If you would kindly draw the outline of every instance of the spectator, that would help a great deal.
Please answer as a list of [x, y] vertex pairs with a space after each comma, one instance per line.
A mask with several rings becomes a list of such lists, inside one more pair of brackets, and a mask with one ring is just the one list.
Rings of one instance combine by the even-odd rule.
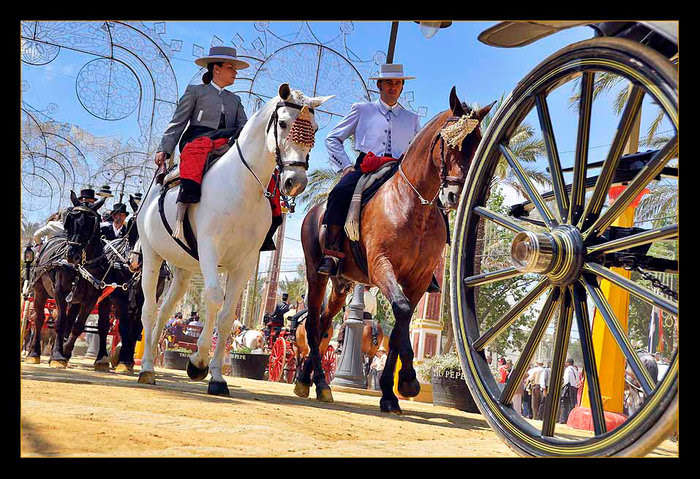
[[499, 358], [498, 361], [499, 366], [498, 371], [498, 383], [503, 384], [505, 384], [507, 379], [508, 374], [508, 370], [506, 367], [506, 362], [504, 358]]
[[550, 362], [547, 362], [545, 366], [544, 366], [540, 375], [540, 389], [541, 393], [540, 404], [539, 408], [537, 412], [537, 418], [541, 420], [544, 416], [544, 409], [546, 401], [546, 398], [549, 392], [548, 385], [549, 387], [549, 380], [551, 375], [551, 371]]
[[376, 390], [380, 390], [379, 380], [383, 372], [385, 366], [386, 360], [386, 350], [384, 346], [380, 346], [371, 364], [370, 369], [370, 385], [371, 389]]
[[523, 388], [522, 405], [522, 416], [532, 419], [531, 395], [530, 390], [530, 385], [526, 376], [522, 381]]
[[533, 419], [542, 419], [539, 415], [540, 408], [540, 404], [542, 400], [540, 379], [543, 369], [543, 360], [536, 360], [536, 366], [528, 371], [527, 383], [526, 388], [529, 388], [531, 396], [531, 411]]
[[566, 424], [570, 413], [573, 408], [576, 407], [578, 396], [579, 380], [578, 373], [574, 365], [574, 361], [571, 357], [566, 360], [566, 367], [563, 374], [563, 384], [561, 394], [561, 414], [560, 421], [562, 424]]

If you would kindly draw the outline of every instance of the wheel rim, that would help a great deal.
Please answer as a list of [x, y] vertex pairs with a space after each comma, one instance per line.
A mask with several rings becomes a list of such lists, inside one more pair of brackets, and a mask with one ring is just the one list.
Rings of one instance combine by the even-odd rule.
[[[599, 278], [608, 280], [640, 299], [677, 318], [677, 302], [639, 287], [604, 266], [597, 260], [602, 254], [678, 237], [678, 223], [616, 241], [598, 241], [613, 222], [677, 152], [678, 119], [675, 93], [661, 87], [625, 63], [609, 58], [585, 58], [566, 61], [533, 79], [527, 90], [522, 90], [515, 101], [503, 103], [510, 108], [498, 112], [499, 122], [487, 132], [477, 154], [474, 167], [469, 175], [467, 191], [461, 200], [452, 257], [453, 277], [455, 332], [461, 338], [460, 355], [473, 392], [481, 399], [482, 412], [507, 435], [519, 442], [518, 447], [532, 448], [531, 452], [555, 455], [596, 455], [613, 444], [628, 441], [633, 430], [654, 414], [654, 409], [667, 406], [665, 399], [674, 394], [678, 369], [676, 348], [664, 379], [655, 388], [600, 289]], [[559, 400], [547, 399], [542, 425], [534, 425], [523, 419], [509, 406], [519, 382], [527, 372], [526, 368], [553, 317], [558, 312], [551, 384], [561, 384], [561, 376], [574, 317], [579, 330], [595, 431], [594, 437], [567, 441], [554, 433]], [[605, 423], [587, 312], [587, 297], [592, 300], [638, 380], [649, 395], [642, 409], [614, 430], [605, 433]], [[625, 137], [645, 95], [654, 97], [675, 129], [671, 139], [658, 152], [655, 167], [639, 173], [629, 184], [628, 190], [604, 212], [603, 204], [617, 167], [616, 159], [625, 143]], [[609, 155], [601, 170], [599, 184], [587, 201], [585, 194], [586, 162], [594, 77], [600, 71], [610, 72], [632, 80], [636, 85], [631, 92]], [[547, 104], [547, 95], [557, 87], [579, 74], [582, 86], [576, 159], [570, 196], [566, 189]], [[536, 110], [547, 151], [546, 157], [552, 177], [552, 199], [544, 200], [505, 141], [532, 110]], [[514, 370], [513, 381], [507, 383], [501, 392], [485, 359], [484, 350], [512, 326], [527, 309], [545, 299], [537, 319]], [[544, 228], [536, 230], [510, 216], [486, 207], [485, 196], [501, 154], [542, 220]], [[474, 261], [479, 221], [493, 224], [510, 232], [515, 237], [511, 243], [512, 266], [476, 275], [470, 263]], [[481, 330], [476, 294], [487, 285], [526, 277], [536, 284], [487, 330]]]
[[282, 338], [278, 338], [273, 345], [273, 347], [270, 354], [268, 366], [269, 376], [269, 380], [275, 382], [279, 381], [283, 373], [285, 365], [285, 343]]

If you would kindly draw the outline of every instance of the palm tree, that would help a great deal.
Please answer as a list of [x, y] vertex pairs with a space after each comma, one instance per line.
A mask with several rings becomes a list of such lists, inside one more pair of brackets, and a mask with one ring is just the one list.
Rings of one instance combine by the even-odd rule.
[[310, 172], [308, 185], [302, 194], [298, 196], [300, 202], [305, 203], [304, 210], [306, 212], [316, 205], [325, 203], [330, 192], [342, 177], [330, 167], [321, 167]]

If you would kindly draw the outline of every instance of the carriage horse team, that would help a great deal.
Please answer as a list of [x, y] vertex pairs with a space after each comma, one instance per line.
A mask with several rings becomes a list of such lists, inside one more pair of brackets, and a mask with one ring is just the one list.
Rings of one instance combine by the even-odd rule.
[[[135, 345], [143, 330], [144, 348], [138, 382], [155, 385], [154, 357], [161, 331], [186, 290], [193, 272], [202, 272], [207, 316], [195, 350], [186, 366], [189, 377], [199, 381], [210, 375], [208, 394], [229, 395], [221, 369], [227, 341], [217, 341], [210, 359], [214, 326], [219, 338], [230, 335], [237, 298], [253, 271], [259, 251], [275, 250], [274, 234], [282, 221], [282, 203], [289, 205], [306, 188], [309, 159], [317, 128], [314, 111], [333, 96], [309, 97], [283, 82], [276, 95], [248, 119], [238, 96], [226, 89], [249, 64], [237, 57], [235, 48], [216, 46], [195, 63], [206, 69], [201, 84], [189, 85], [180, 100], [155, 155], [157, 172], [144, 198], [129, 197], [130, 213], [125, 203], [116, 203], [107, 215], [99, 214], [105, 198], [97, 199], [91, 187], [71, 194], [72, 206], [52, 216], [47, 225], [36, 232], [35, 240], [46, 239], [38, 248], [28, 282], [34, 305], [33, 335], [26, 361], [38, 364], [45, 303], [52, 297], [56, 305], [55, 338], [50, 355], [50, 366], [65, 369], [88, 315], [98, 306], [100, 346], [94, 368], [109, 371], [106, 344], [110, 308], [114, 306], [122, 342], [116, 372], [133, 374]], [[333, 402], [331, 391], [320, 368], [320, 358], [332, 332], [332, 318], [344, 304], [354, 283], [376, 286], [389, 301], [397, 321], [390, 338], [386, 367], [381, 378], [381, 411], [402, 413], [392, 387], [397, 359], [401, 359], [397, 388], [404, 397], [413, 397], [421, 390], [412, 364], [413, 354], [407, 332], [411, 314], [422, 294], [441, 290], [432, 273], [449, 236], [445, 211], [456, 207], [464, 178], [481, 137], [479, 124], [494, 104], [475, 111], [459, 100], [453, 87], [449, 97], [449, 107], [421, 128], [417, 115], [398, 104], [407, 77], [401, 64], [384, 64], [375, 78], [380, 98], [373, 102], [357, 102], [325, 138], [330, 163], [342, 176], [325, 203], [311, 209], [303, 220], [302, 239], [306, 264], [308, 317], [305, 332], [310, 350], [296, 379], [294, 393], [306, 398], [313, 382], [318, 400]], [[349, 158], [343, 143], [352, 136], [358, 157]], [[227, 275], [224, 289], [219, 285], [219, 273]], [[330, 297], [325, 298], [328, 281], [333, 285]], [[174, 148], [179, 149], [179, 164], [174, 162]], [[167, 277], [171, 278], [169, 288], [164, 292]]]

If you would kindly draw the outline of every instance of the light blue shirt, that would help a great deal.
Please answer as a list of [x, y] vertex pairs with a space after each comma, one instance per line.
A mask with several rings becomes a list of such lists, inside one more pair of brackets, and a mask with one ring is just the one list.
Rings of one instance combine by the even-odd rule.
[[348, 156], [343, 146], [343, 142], [354, 133], [355, 139], [355, 149], [365, 153], [371, 152], [378, 156], [391, 156], [398, 159], [405, 151], [413, 138], [420, 129], [419, 117], [414, 113], [408, 111], [398, 104], [391, 108], [379, 100], [372, 102], [353, 103], [350, 111], [335, 127], [328, 135], [325, 142], [331, 164], [340, 171], [353, 163]]

